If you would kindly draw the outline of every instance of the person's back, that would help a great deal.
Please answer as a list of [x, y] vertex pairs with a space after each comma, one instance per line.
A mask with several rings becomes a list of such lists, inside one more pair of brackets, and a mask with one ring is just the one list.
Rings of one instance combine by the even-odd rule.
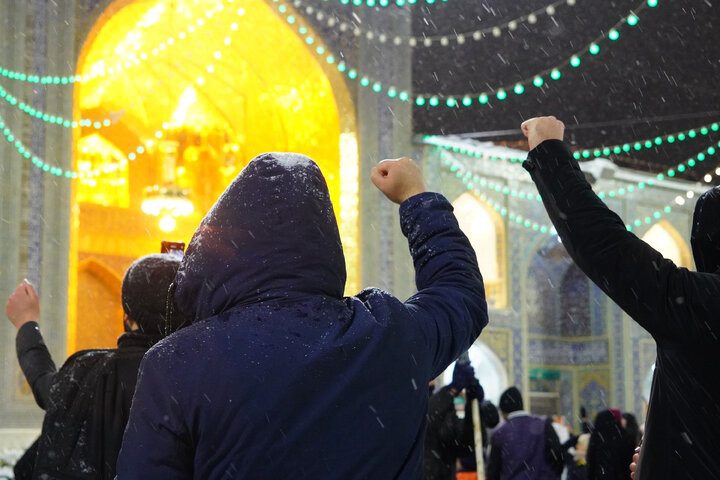
[[550, 417], [543, 417], [529, 414], [523, 410], [523, 403], [520, 391], [515, 387], [509, 387], [500, 397], [499, 407], [506, 421], [495, 430], [490, 440], [490, 454], [486, 472], [488, 480], [559, 480], [564, 464], [561, 446]]
[[547, 422], [547, 418], [533, 415], [523, 415], [519, 416], [512, 416], [493, 433], [491, 444], [491, 449], [502, 449], [502, 463], [501, 476], [502, 480], [519, 479], [559, 479], [559, 474], [551, 469], [545, 458], [545, 429]]
[[33, 287], [27, 282], [22, 283], [8, 301], [6, 312], [12, 323], [19, 327], [16, 341], [18, 359], [39, 406], [46, 411], [40, 437], [16, 465], [15, 474], [16, 479], [74, 478], [112, 479], [115, 475], [115, 466], [130, 408], [140, 362], [146, 351], [162, 337], [165, 326], [164, 314], [167, 292], [179, 265], [179, 258], [158, 254], [142, 257], [133, 263], [125, 274], [121, 288], [126, 331], [119, 337], [116, 349], [94, 349], [79, 351], [68, 358], [59, 371], [55, 371], [55, 366], [45, 345], [37, 323], [39, 316], [39, 300]]
[[720, 264], [720, 187], [715, 187], [699, 197], [694, 212], [691, 241], [697, 271], [680, 268], [627, 230], [623, 221], [595, 195], [568, 148], [562, 142], [564, 125], [552, 116], [529, 120], [522, 126], [532, 149], [524, 166], [532, 175], [548, 212], [568, 252], [583, 272], [654, 338], [657, 344], [657, 356], [640, 459], [635, 476], [636, 480], [663, 478], [683, 479], [720, 478], [720, 373], [716, 367], [720, 362]]
[[[435, 194], [417, 192], [401, 205], [401, 220], [416, 263], [419, 293], [403, 303], [381, 290], [368, 289], [353, 297], [343, 298], [345, 273], [342, 249], [328, 192], [318, 167], [306, 157], [294, 154], [265, 154], [252, 161], [222, 195], [194, 235], [178, 275], [174, 303], [178, 313], [195, 323], [159, 343], [145, 357], [118, 465], [118, 478], [200, 478], [204, 479], [241, 478], [420, 478], [428, 383], [474, 341], [487, 320], [482, 282], [471, 247], [457, 226], [447, 201]], [[391, 169], [384, 174], [390, 180], [398, 174]]]

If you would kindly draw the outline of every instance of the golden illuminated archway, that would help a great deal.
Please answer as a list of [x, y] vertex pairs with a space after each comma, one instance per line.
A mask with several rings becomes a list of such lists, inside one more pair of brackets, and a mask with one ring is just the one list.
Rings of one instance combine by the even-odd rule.
[[641, 238], [658, 251], [666, 258], [670, 259], [678, 266], [688, 268], [692, 268], [692, 259], [690, 250], [682, 237], [672, 225], [665, 220], [660, 220], [649, 229]]
[[[121, 278], [126, 267], [138, 256], [159, 251], [161, 239], [188, 241], [200, 220], [229, 182], [257, 154], [268, 151], [293, 151], [308, 155], [318, 163], [327, 180], [340, 225], [348, 266], [348, 291], [356, 291], [359, 275], [357, 217], [357, 146], [353, 105], [340, 74], [320, 57], [263, 0], [117, 0], [102, 14], [81, 52], [77, 73], [84, 79], [75, 86], [75, 117], [84, 126], [74, 139], [75, 168], [80, 174], [74, 186], [68, 348], [72, 352], [77, 348], [77, 326], [93, 299], [88, 297], [84, 276], [78, 276], [78, 261], [99, 260]], [[115, 335], [104, 337], [97, 346], [114, 346]]]
[[476, 253], [481, 252], [477, 258], [483, 277], [488, 304], [495, 308], [505, 308], [507, 304], [506, 246], [507, 245], [505, 227], [501, 216], [487, 204], [471, 192], [465, 192], [452, 203], [459, 225], [468, 238]]

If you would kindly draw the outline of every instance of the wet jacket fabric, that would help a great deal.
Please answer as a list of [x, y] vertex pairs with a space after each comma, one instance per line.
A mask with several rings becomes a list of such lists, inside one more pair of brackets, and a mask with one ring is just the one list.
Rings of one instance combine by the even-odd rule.
[[175, 305], [179, 313], [195, 322], [156, 345], [144, 358], [118, 465], [118, 479], [168, 478], [225, 479], [295, 478], [300, 479], [420, 479], [428, 397], [426, 384], [472, 344], [488, 320], [483, 285], [472, 248], [458, 226], [449, 203], [439, 194], [423, 193], [406, 200], [400, 207], [401, 228], [408, 239], [416, 271], [417, 293], [404, 302], [379, 289], [366, 289], [354, 297], [343, 297], [345, 277], [344, 256], [327, 188], [318, 166], [303, 155], [275, 153], [258, 156], [240, 173], [204, 219], [190, 243], [176, 280]]
[[559, 480], [563, 467], [562, 447], [552, 424], [551, 418], [532, 415], [522, 411], [518, 411], [510, 414], [506, 422], [500, 425], [493, 433], [490, 442], [490, 451], [486, 474], [487, 480]]
[[697, 272], [679, 267], [627, 230], [623, 221], [595, 195], [568, 148], [559, 140], [547, 140], [530, 152], [524, 166], [530, 173], [537, 186], [549, 215], [569, 254], [586, 275], [620, 306], [624, 311], [653, 336], [657, 345], [657, 356], [639, 468], [635, 478], [640, 480], [670, 478], [675, 480], [720, 478], [720, 368], [720, 261], [720, 187], [713, 188], [697, 200], [694, 214], [691, 241]]
[[118, 349], [96, 349], [79, 351], [68, 358], [59, 371], [55, 371], [54, 365], [36, 322], [29, 322], [20, 329], [16, 341], [19, 363], [29, 382], [38, 403], [46, 411], [40, 436], [16, 467], [16, 478], [49, 479], [112, 479], [115, 475], [115, 466], [129, 412], [141, 359], [147, 350], [159, 340], [159, 336], [127, 331], [118, 338]]

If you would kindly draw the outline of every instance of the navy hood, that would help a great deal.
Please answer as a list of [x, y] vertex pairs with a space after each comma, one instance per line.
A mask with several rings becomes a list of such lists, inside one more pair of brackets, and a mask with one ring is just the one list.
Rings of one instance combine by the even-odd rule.
[[720, 268], [720, 186], [716, 186], [703, 194], [698, 200], [695, 207], [691, 237], [691, 244], [697, 271], [709, 273], [717, 272]]
[[247, 165], [227, 188], [204, 218], [191, 239], [176, 278], [174, 295], [175, 311], [186, 321], [193, 322], [216, 315], [235, 307], [269, 300], [290, 301], [310, 295], [320, 295], [338, 298], [343, 296], [346, 277], [345, 262], [339, 233], [327, 186], [320, 169], [314, 161], [303, 155], [291, 153], [267, 153], [258, 156]]

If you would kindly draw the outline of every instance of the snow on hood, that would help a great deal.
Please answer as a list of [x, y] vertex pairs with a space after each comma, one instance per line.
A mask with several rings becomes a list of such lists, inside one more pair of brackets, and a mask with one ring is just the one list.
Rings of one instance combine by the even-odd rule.
[[695, 207], [691, 237], [691, 243], [697, 271], [709, 273], [717, 272], [720, 268], [720, 186], [716, 186], [706, 192], [698, 199]]
[[337, 225], [327, 186], [318, 165], [307, 156], [291, 153], [267, 153], [258, 156], [247, 165], [227, 188], [204, 218], [191, 239], [176, 278], [175, 308], [182, 317], [192, 322], [216, 315], [239, 305], [247, 305], [269, 300], [292, 300], [311, 295], [322, 295], [339, 298], [343, 295], [346, 278], [345, 262]]

